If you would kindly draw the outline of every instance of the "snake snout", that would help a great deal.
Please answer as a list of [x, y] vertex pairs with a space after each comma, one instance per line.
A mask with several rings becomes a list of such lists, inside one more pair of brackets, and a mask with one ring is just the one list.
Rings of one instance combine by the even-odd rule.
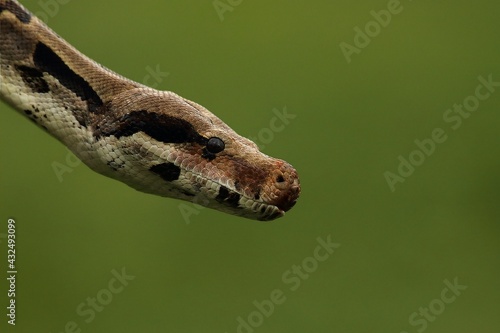
[[276, 206], [281, 210], [285, 212], [291, 209], [295, 205], [300, 193], [300, 184], [297, 171], [289, 164], [280, 160], [279, 164], [279, 168], [273, 173], [272, 177], [274, 188], [274, 194], [271, 203]]

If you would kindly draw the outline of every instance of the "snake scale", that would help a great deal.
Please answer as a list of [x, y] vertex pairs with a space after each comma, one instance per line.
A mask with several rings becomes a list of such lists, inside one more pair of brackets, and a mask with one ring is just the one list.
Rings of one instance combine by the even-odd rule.
[[94, 171], [122, 182], [142, 192], [189, 201], [230, 214], [263, 221], [269, 221], [284, 215], [295, 204], [301, 191], [297, 171], [287, 162], [262, 154], [255, 143], [239, 135], [206, 108], [169, 91], [159, 91], [125, 78], [104, 67], [85, 56], [55, 33], [15, 0], [0, 0], [0, 97], [68, 147], [79, 158]]

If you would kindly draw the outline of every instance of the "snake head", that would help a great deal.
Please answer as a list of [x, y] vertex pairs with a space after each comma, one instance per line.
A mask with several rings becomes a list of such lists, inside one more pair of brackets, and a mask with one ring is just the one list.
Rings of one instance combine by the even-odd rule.
[[157, 195], [187, 200], [200, 205], [235, 215], [257, 220], [268, 221], [280, 217], [295, 205], [300, 193], [299, 179], [296, 170], [287, 162], [263, 154], [255, 143], [239, 135], [204, 107], [170, 92], [162, 92], [147, 88], [138, 88], [118, 95], [101, 110], [95, 113], [91, 120], [96, 146], [95, 151], [101, 151], [100, 163], [89, 165], [96, 171], [117, 179], [141, 191]]
[[297, 173], [290, 163], [264, 155], [253, 142], [239, 135], [204, 107], [170, 92], [158, 91], [126, 79], [93, 62], [81, 54], [15, 1], [0, 0], [0, 23], [2, 30], [0, 41], [1, 78], [0, 95], [31, 119], [65, 144], [85, 163], [97, 172], [121, 181], [138, 190], [157, 195], [191, 201], [197, 204], [232, 214], [258, 220], [271, 220], [281, 216], [295, 204], [300, 192], [300, 187]]

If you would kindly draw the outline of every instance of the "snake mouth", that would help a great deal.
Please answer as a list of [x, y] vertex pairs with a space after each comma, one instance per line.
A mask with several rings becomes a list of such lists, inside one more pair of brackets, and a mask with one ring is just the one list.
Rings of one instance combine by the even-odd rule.
[[[234, 189], [231, 189], [223, 185], [219, 184], [218, 194], [215, 198], [215, 201], [220, 205], [222, 204], [226, 210], [235, 215], [251, 219], [262, 221], [270, 221], [283, 216], [288, 209], [284, 209], [274, 204], [260, 200], [257, 200]], [[215, 209], [220, 209], [221, 207]]]
[[[271, 221], [283, 216], [296, 202], [291, 203], [286, 201], [266, 201], [261, 198], [256, 198], [249, 193], [237, 190], [232, 186], [226, 182], [219, 180], [209, 179], [199, 174], [196, 175], [191, 172], [191, 181], [196, 184], [197, 191], [192, 191], [189, 198], [186, 199], [203, 206], [225, 212], [245, 218], [262, 221]], [[198, 197], [199, 194], [203, 197]]]
[[258, 220], [265, 221], [270, 221], [278, 218], [284, 216], [286, 212], [290, 210], [296, 204], [297, 200], [297, 199], [292, 200], [294, 201], [289, 201], [283, 202], [278, 205], [274, 205], [263, 203], [263, 207], [267, 206], [268, 208], [264, 209], [264, 215]]
[[216, 201], [232, 209], [231, 212], [236, 215], [261, 221], [271, 221], [283, 216], [296, 204], [300, 191], [300, 185], [292, 186], [287, 192], [275, 194], [272, 196], [274, 199], [263, 200], [262, 198], [257, 199], [247, 194], [238, 191], [234, 189], [230, 189], [220, 184], [219, 185], [218, 194], [216, 198]]
[[295, 188], [297, 189], [293, 189], [287, 198], [281, 200], [275, 205], [267, 203], [262, 203], [264, 208], [267, 204], [267, 208], [263, 210], [264, 214], [259, 220], [264, 221], [270, 221], [278, 218], [284, 216], [286, 212], [290, 210], [297, 202], [298, 196], [300, 192], [300, 188]]
[[248, 207], [247, 213], [251, 213], [251, 216], [247, 216], [245, 213], [241, 216], [247, 217], [252, 219], [256, 219], [260, 221], [271, 221], [276, 219], [285, 215], [286, 210], [283, 209], [275, 205], [260, 201], [255, 200], [247, 197], [242, 197], [240, 200], [242, 204], [242, 208]]
[[[271, 221], [276, 219], [285, 215], [285, 213], [293, 207], [296, 203], [296, 201], [292, 202], [294, 203], [289, 204], [286, 206], [278, 206], [266, 204], [269, 208], [264, 210], [264, 215], [260, 218], [257, 220], [264, 221]], [[264, 205], [266, 205], [265, 202]]]

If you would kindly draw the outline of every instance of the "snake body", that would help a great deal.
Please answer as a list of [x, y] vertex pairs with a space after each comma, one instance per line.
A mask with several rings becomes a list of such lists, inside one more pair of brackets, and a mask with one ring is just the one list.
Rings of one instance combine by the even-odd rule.
[[191, 201], [201, 205], [238, 216], [265, 221], [280, 217], [295, 204], [300, 192], [299, 178], [296, 171], [288, 162], [262, 154], [255, 143], [239, 135], [206, 108], [169, 91], [159, 91], [122, 77], [85, 56], [55, 33], [15, 0], [0, 0], [0, 97], [64, 144], [87, 165], [96, 172], [120, 181], [140, 191], [157, 195]]

